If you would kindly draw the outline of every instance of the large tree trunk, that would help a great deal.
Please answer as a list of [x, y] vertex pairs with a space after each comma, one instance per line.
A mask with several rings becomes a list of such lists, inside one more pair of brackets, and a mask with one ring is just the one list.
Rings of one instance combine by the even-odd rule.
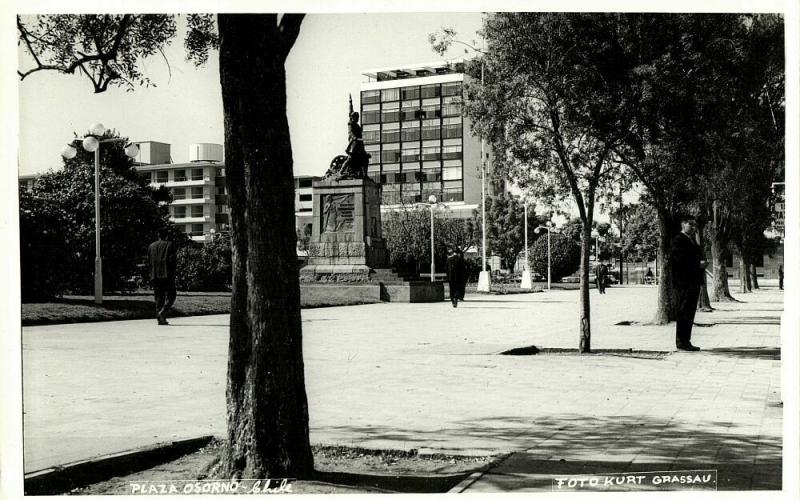
[[742, 261], [744, 269], [744, 274], [746, 278], [746, 292], [750, 293], [752, 290], [751, 268], [750, 261], [749, 257], [743, 257]]
[[652, 323], [658, 325], [667, 323], [676, 319], [674, 291], [672, 285], [672, 276], [670, 250], [671, 250], [671, 241], [673, 236], [672, 223], [670, 215], [660, 210], [658, 211], [659, 237], [660, 235], [659, 250], [661, 257], [661, 267], [658, 288], [658, 299], [656, 313]]
[[713, 275], [713, 283], [710, 297], [712, 301], [725, 302], [736, 301], [730, 293], [728, 281], [728, 272], [725, 263], [725, 259], [727, 248], [727, 243], [723, 238], [721, 232], [716, 230], [712, 226], [711, 237], [712, 269]]
[[591, 353], [590, 293], [590, 284], [589, 279], [590, 263], [589, 259], [591, 251], [591, 218], [587, 218], [583, 223], [581, 251], [580, 284], [580, 329], [579, 352], [584, 353]]
[[[710, 312], [714, 310], [711, 306], [708, 292], [707, 281], [707, 272], [704, 268], [703, 273], [702, 284], [697, 306], [699, 311]], [[698, 243], [700, 247], [703, 260], [707, 262], [707, 258], [705, 250], [705, 239], [704, 237], [706, 224], [698, 221]]]
[[292, 157], [287, 119], [284, 62], [299, 26], [299, 19], [284, 18], [291, 26], [278, 28], [276, 15], [219, 15], [220, 53], [220, 73], [225, 119], [225, 159], [232, 227], [233, 272], [227, 390], [227, 442], [222, 455], [220, 475], [234, 478], [303, 478], [313, 474], [313, 459], [309, 442], [308, 409], [304, 381], [299, 283], [294, 237], [294, 199]]

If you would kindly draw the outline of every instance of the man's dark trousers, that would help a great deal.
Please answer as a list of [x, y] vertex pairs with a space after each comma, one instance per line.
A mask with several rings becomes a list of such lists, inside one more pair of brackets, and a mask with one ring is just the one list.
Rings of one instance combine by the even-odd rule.
[[176, 299], [176, 287], [173, 279], [165, 278], [154, 278], [151, 282], [154, 291], [156, 307], [156, 313], [157, 317], [162, 317], [173, 305]]
[[701, 286], [692, 284], [690, 285], [685, 285], [677, 289], [675, 294], [677, 309], [676, 332], [676, 345], [679, 347], [691, 345], [691, 338], [693, 323], [695, 317]]
[[676, 346], [679, 348], [691, 346], [691, 334], [704, 272], [700, 267], [701, 257], [701, 248], [695, 243], [693, 238], [683, 233], [679, 233], [672, 239], [671, 256], [673, 291], [677, 309], [676, 330]]

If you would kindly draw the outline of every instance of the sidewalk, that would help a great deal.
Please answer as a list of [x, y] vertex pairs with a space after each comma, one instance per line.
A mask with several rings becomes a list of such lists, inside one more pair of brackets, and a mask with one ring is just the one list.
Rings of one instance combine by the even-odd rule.
[[[705, 349], [699, 353], [673, 353], [661, 359], [572, 355], [502, 356], [498, 353], [516, 347], [576, 348], [578, 343], [578, 291], [500, 296], [471, 296], [455, 310], [448, 304], [384, 304], [303, 310], [306, 377], [312, 443], [478, 454], [515, 453], [467, 488], [467, 492], [551, 490], [550, 474], [580, 470], [584, 473], [719, 468], [719, 489], [780, 488], [781, 459], [780, 356], [779, 323], [783, 294], [771, 288], [741, 297], [744, 303], [720, 304], [714, 313], [698, 313], [697, 322], [714, 326], [696, 327], [692, 341]], [[176, 318], [168, 328], [158, 328], [153, 320], [23, 328], [25, 431], [25, 471], [29, 471], [167, 440], [210, 434], [224, 435], [224, 403], [228, 316]], [[656, 301], [655, 287], [610, 288], [604, 296], [592, 293], [592, 348], [674, 351], [674, 325], [648, 326]], [[629, 326], [615, 325], [622, 321], [639, 322]]]

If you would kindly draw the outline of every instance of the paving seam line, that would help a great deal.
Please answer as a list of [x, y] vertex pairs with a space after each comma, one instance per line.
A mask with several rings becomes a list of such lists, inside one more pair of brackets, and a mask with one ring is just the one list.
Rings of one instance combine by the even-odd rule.
[[479, 469], [473, 472], [466, 478], [446, 492], [448, 493], [462, 493], [480, 479], [487, 473], [498, 466], [507, 459], [512, 456], [515, 452], [511, 452], [499, 456], [491, 462], [483, 466]]
[[52, 495], [65, 493], [75, 488], [85, 486], [120, 475], [125, 471], [143, 464], [144, 466], [135, 470], [140, 470], [162, 464], [201, 449], [213, 440], [214, 436], [208, 435], [201, 437], [163, 442], [143, 447], [105, 455], [62, 465], [53, 466], [24, 474], [24, 489], [26, 495]]

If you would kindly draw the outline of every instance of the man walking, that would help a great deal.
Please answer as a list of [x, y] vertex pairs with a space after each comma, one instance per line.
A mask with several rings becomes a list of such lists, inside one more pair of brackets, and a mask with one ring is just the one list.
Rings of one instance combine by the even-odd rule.
[[176, 253], [173, 243], [168, 240], [170, 234], [166, 228], [161, 228], [158, 233], [159, 239], [151, 244], [148, 249], [148, 259], [151, 285], [154, 291], [158, 325], [168, 325], [166, 315], [176, 299], [175, 277], [176, 271]]
[[605, 294], [606, 282], [607, 277], [608, 273], [608, 269], [605, 263], [601, 262], [595, 269], [596, 281], [597, 288], [600, 294]]
[[447, 272], [449, 284], [449, 291], [452, 305], [455, 309], [459, 300], [463, 301], [465, 293], [466, 275], [466, 264], [462, 253], [459, 248], [454, 249], [450, 249], [450, 254], [447, 260]]
[[779, 289], [783, 291], [784, 285], [784, 274], [783, 265], [781, 264], [778, 269], [779, 283]]
[[676, 332], [676, 346], [679, 350], [688, 351], [699, 351], [699, 348], [691, 344], [691, 334], [706, 263], [702, 258], [702, 251], [695, 239], [697, 229], [695, 217], [688, 215], [681, 218], [681, 232], [672, 239], [670, 257], [671, 261], [673, 286], [677, 309]]

